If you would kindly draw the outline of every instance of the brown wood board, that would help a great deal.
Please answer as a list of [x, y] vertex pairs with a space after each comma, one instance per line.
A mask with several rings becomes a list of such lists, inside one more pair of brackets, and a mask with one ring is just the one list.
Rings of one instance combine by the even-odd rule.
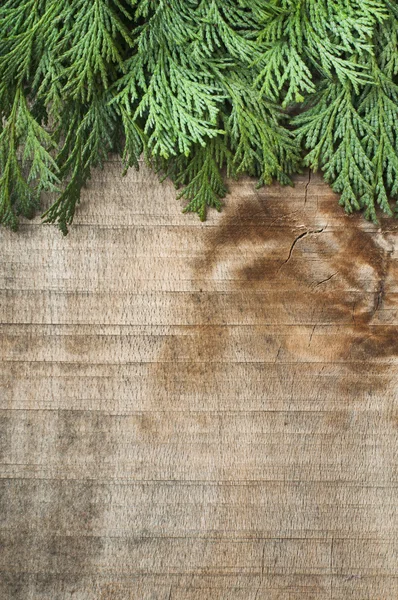
[[92, 177], [68, 237], [37, 219], [23, 222], [19, 234], [1, 231], [0, 286], [0, 410], [1, 506], [0, 599], [29, 600], [396, 600], [398, 596], [398, 267], [397, 222], [388, 218], [373, 226], [359, 216], [346, 216], [320, 177], [306, 174], [296, 179], [294, 189], [274, 186], [256, 191], [252, 179], [233, 182], [222, 214], [211, 211], [205, 224], [192, 215], [183, 215], [171, 183], [160, 183], [145, 167], [122, 178], [116, 160]]

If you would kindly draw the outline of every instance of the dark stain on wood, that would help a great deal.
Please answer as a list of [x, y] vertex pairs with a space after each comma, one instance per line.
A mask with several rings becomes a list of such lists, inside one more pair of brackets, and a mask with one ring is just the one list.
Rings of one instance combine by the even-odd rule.
[[[197, 280], [213, 278], [220, 263], [228, 273], [223, 312], [209, 302], [207, 292], [193, 294], [197, 324], [186, 331], [195, 339], [194, 352], [184, 358], [186, 373], [196, 379], [214, 379], [209, 362], [223, 360], [227, 341], [230, 348], [239, 343], [239, 338], [231, 338], [230, 314], [242, 314], [241, 323], [245, 320], [283, 326], [287, 310], [294, 314], [296, 322], [300, 320], [304, 302], [312, 319], [302, 324], [312, 328], [307, 343], [292, 339], [282, 344], [275, 356], [275, 362], [284, 362], [287, 356], [301, 362], [317, 360], [317, 348], [310, 349], [318, 325], [341, 325], [346, 335], [334, 337], [329, 348], [328, 363], [343, 363], [348, 371], [340, 383], [342, 393], [352, 396], [352, 386], [366, 394], [374, 393], [388, 385], [388, 370], [383, 378], [378, 373], [370, 380], [371, 372], [366, 361], [392, 362], [398, 355], [398, 327], [384, 323], [378, 318], [387, 292], [387, 277], [390, 269], [394, 238], [390, 219], [377, 226], [366, 223], [361, 215], [345, 216], [334, 202], [316, 213], [290, 209], [288, 198], [269, 201], [265, 191], [227, 206], [216, 225], [202, 229], [206, 244], [205, 253], [193, 262], [193, 278]], [[180, 390], [181, 382], [169, 377], [166, 383], [167, 368], [163, 364], [181, 359], [181, 335], [167, 338], [160, 355], [157, 369], [159, 376], [173, 394]], [[269, 290], [273, 292], [272, 317], [270, 321]], [[252, 324], [252, 331], [264, 335], [260, 325]], [[314, 271], [314, 261], [325, 276], [319, 277]], [[337, 226], [327, 226], [337, 218], [341, 219]], [[366, 383], [360, 377], [366, 372]]]
[[[365, 224], [361, 216], [343, 216], [343, 228], [327, 228], [328, 217], [336, 216], [338, 208], [334, 206], [321, 216], [325, 226], [314, 226], [312, 216], [306, 217], [305, 212], [289, 211], [289, 205], [287, 201], [269, 205], [266, 196], [259, 195], [250, 201], [245, 200], [233, 210], [222, 215], [218, 226], [207, 230], [207, 251], [195, 264], [197, 276], [208, 274], [216, 267], [220, 251], [229, 252], [235, 257], [242, 255], [241, 263], [235, 266], [231, 285], [233, 290], [259, 293], [250, 295], [251, 305], [249, 310], [257, 311], [262, 310], [266, 319], [267, 306], [261, 294], [265, 281], [276, 290], [280, 289], [280, 305], [283, 306], [285, 289], [289, 289], [289, 298], [294, 304], [295, 292], [299, 299], [306, 295], [308, 304], [323, 321], [330, 324], [344, 322], [354, 337], [349, 348], [336, 345], [334, 359], [356, 361], [379, 357], [398, 356], [398, 342], [397, 327], [378, 325], [376, 331], [375, 325], [377, 313], [381, 309], [386, 291], [386, 279], [389, 271], [392, 248], [382, 228]], [[310, 239], [312, 252], [330, 275], [318, 282], [314, 277], [312, 263], [302, 246]], [[213, 346], [210, 351], [219, 352], [223, 340], [212, 334]], [[272, 248], [285, 251], [285, 258], [274, 258]], [[373, 283], [374, 291], [370, 294], [366, 288], [369, 278]], [[200, 344], [207, 347], [209, 343], [202, 334]], [[249, 248], [252, 252], [240, 252], [240, 247]], [[349, 291], [356, 293], [356, 300], [352, 303], [352, 296]], [[207, 311], [203, 316], [209, 320]], [[388, 222], [383, 227], [388, 231]]]
[[[98, 486], [94, 480], [98, 475], [98, 470], [111, 456], [115, 446], [110, 427], [110, 418], [106, 414], [77, 411], [59, 411], [55, 432], [42, 431], [32, 416], [32, 423], [25, 423], [26, 435], [31, 439], [24, 444], [33, 454], [25, 460], [34, 462], [36, 453], [43, 452], [43, 446], [39, 451], [38, 446], [47, 445], [46, 454], [53, 467], [53, 478], [3, 480], [0, 511], [5, 523], [18, 523], [17, 534], [12, 536], [5, 535], [3, 547], [3, 557], [10, 564], [17, 565], [20, 573], [2, 580], [0, 591], [1, 597], [25, 600], [33, 586], [38, 597], [47, 598], [55, 588], [66, 591], [79, 590], [82, 579], [91, 571], [91, 561], [97, 561], [103, 550], [104, 539], [94, 534], [97, 526], [101, 526], [105, 506], [96, 500]], [[73, 477], [69, 480], [66, 465], [77, 464]], [[78, 461], [85, 456], [84, 471], [79, 472]], [[45, 573], [35, 573], [37, 564], [45, 567]], [[9, 424], [9, 432], [14, 428]]]
[[[11, 444], [12, 431], [11, 428], [11, 420], [9, 414], [5, 411], [0, 411], [0, 461], [6, 460], [5, 459], [7, 451]], [[1, 513], [1, 505], [0, 507], [0, 515]], [[0, 499], [1, 502], [1, 496]]]

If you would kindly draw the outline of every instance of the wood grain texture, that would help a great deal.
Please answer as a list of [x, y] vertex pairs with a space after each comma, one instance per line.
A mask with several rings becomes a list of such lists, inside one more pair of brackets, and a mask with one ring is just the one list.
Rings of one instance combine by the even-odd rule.
[[375, 227], [357, 216], [347, 217], [322, 179], [304, 173], [293, 188], [270, 187], [256, 192], [250, 179], [232, 183], [225, 210], [201, 224], [194, 215], [182, 215], [171, 184], [161, 184], [144, 168], [121, 179], [119, 163], [111, 162], [92, 178], [69, 236], [64, 239], [55, 228], [25, 221], [18, 235], [2, 231], [0, 267], [0, 350], [3, 361], [0, 376], [1, 543], [0, 564], [0, 598], [20, 600], [397, 600], [398, 588], [398, 224], [390, 219]]

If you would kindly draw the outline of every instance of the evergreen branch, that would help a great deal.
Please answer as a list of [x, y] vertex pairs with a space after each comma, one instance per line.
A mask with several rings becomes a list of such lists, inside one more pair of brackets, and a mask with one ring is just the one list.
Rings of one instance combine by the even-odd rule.
[[68, 15], [71, 25], [70, 29], [61, 43], [69, 48], [62, 54], [60, 59], [65, 65], [65, 77], [67, 81], [64, 90], [66, 94], [70, 94], [74, 99], [79, 98], [84, 102], [89, 100], [95, 95], [97, 87], [102, 85], [105, 90], [108, 86], [109, 79], [115, 71], [115, 67], [123, 68], [122, 44], [132, 47], [132, 42], [129, 30], [120, 17], [127, 14], [118, 0], [93, 0], [89, 3], [84, 0], [73, 0]]
[[[39, 203], [39, 195], [41, 190], [56, 191], [59, 183], [57, 166], [49, 151], [56, 146], [51, 137], [39, 124], [34, 118], [29, 108], [22, 87], [17, 87], [14, 92], [14, 101], [9, 115], [4, 125], [0, 135], [0, 219], [3, 224], [8, 225], [15, 229], [17, 225], [16, 215], [21, 214], [27, 217], [32, 217]], [[29, 166], [27, 177], [23, 174], [23, 166]], [[18, 157], [22, 154], [22, 160]]]
[[225, 119], [225, 128], [230, 139], [230, 144], [234, 154], [234, 165], [238, 174], [245, 172], [258, 177], [260, 186], [271, 182], [274, 177], [282, 184], [291, 183], [288, 175], [298, 169], [300, 164], [299, 149], [291, 133], [282, 126], [283, 115], [279, 107], [271, 102], [262, 101], [260, 96], [250, 89], [243, 76], [238, 78], [234, 73], [222, 79], [225, 90], [232, 101], [232, 108], [229, 115]]
[[134, 114], [133, 119], [146, 116], [145, 133], [149, 136], [147, 141], [153, 155], [158, 154], [165, 158], [178, 152], [187, 155], [191, 145], [197, 143], [204, 145], [206, 137], [215, 137], [220, 131], [216, 125], [218, 110], [217, 104], [223, 100], [216, 86], [206, 85], [194, 71], [190, 71], [166, 52], [160, 51], [158, 55], [158, 61], [150, 81]]
[[10, 102], [9, 91], [34, 78], [37, 66], [43, 54], [55, 45], [58, 35], [57, 24], [60, 13], [59, 4], [45, 0], [9, 0], [0, 9], [0, 108], [4, 107]]
[[374, 139], [374, 132], [355, 106], [355, 95], [350, 84], [336, 83], [332, 86], [325, 87], [317, 99], [317, 103], [310, 109], [294, 119], [294, 123], [298, 128], [296, 133], [298, 141], [304, 142], [305, 147], [309, 150], [304, 162], [314, 170], [321, 168], [327, 181], [331, 184], [334, 191], [341, 194], [340, 203], [348, 213], [364, 208], [366, 217], [376, 222], [375, 203], [372, 185], [374, 177], [372, 161], [366, 150], [366, 140]]
[[91, 176], [92, 167], [102, 166], [109, 154], [114, 148], [114, 140], [113, 131], [116, 127], [116, 122], [114, 110], [108, 110], [109, 103], [100, 98], [96, 98], [83, 111], [79, 105], [71, 105], [67, 123], [67, 129], [63, 129], [61, 123], [59, 135], [65, 134], [65, 139], [56, 159], [62, 178], [67, 180], [65, 188], [56, 200], [42, 216], [45, 223], [53, 223], [57, 222], [62, 232], [66, 234], [69, 226], [73, 221], [76, 207], [80, 201], [81, 190]]
[[374, 175], [373, 194], [377, 203], [385, 213], [392, 215], [389, 198], [398, 198], [398, 86], [382, 72], [379, 69], [375, 60], [374, 64], [376, 85], [367, 87], [364, 91], [359, 109], [365, 121], [372, 129], [372, 134], [365, 137], [365, 143], [367, 154], [371, 157]]
[[221, 170], [226, 167], [230, 176], [234, 173], [231, 154], [221, 136], [211, 140], [206, 148], [199, 146], [195, 148], [191, 158], [182, 157], [171, 164], [167, 172], [177, 187], [184, 186], [183, 190], [178, 194], [178, 199], [184, 198], [189, 202], [182, 212], [197, 212], [201, 221], [205, 220], [208, 206], [220, 211], [222, 206], [221, 199], [225, 197], [227, 190]]

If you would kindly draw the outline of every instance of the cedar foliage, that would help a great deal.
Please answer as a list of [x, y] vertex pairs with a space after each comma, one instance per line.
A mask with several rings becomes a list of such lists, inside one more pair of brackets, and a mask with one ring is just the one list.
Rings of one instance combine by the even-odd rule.
[[362, 209], [366, 218], [376, 221], [376, 206], [391, 215], [398, 195], [398, 10], [394, 0], [102, 0], [7, 0], [0, 6], [0, 223], [16, 229], [19, 215], [31, 218], [39, 206], [40, 192], [53, 192], [55, 201], [43, 216], [45, 222], [56, 223], [65, 234], [72, 221], [81, 191], [94, 167], [101, 166], [111, 152], [121, 155], [125, 168], [138, 167], [141, 154], [161, 175], [171, 177], [186, 202], [185, 211], [196, 211], [203, 220], [209, 207], [219, 208], [226, 193], [225, 176], [237, 177], [242, 173], [257, 177], [259, 187], [275, 179], [283, 184], [290, 184], [290, 175], [305, 166], [322, 171], [347, 212]]

